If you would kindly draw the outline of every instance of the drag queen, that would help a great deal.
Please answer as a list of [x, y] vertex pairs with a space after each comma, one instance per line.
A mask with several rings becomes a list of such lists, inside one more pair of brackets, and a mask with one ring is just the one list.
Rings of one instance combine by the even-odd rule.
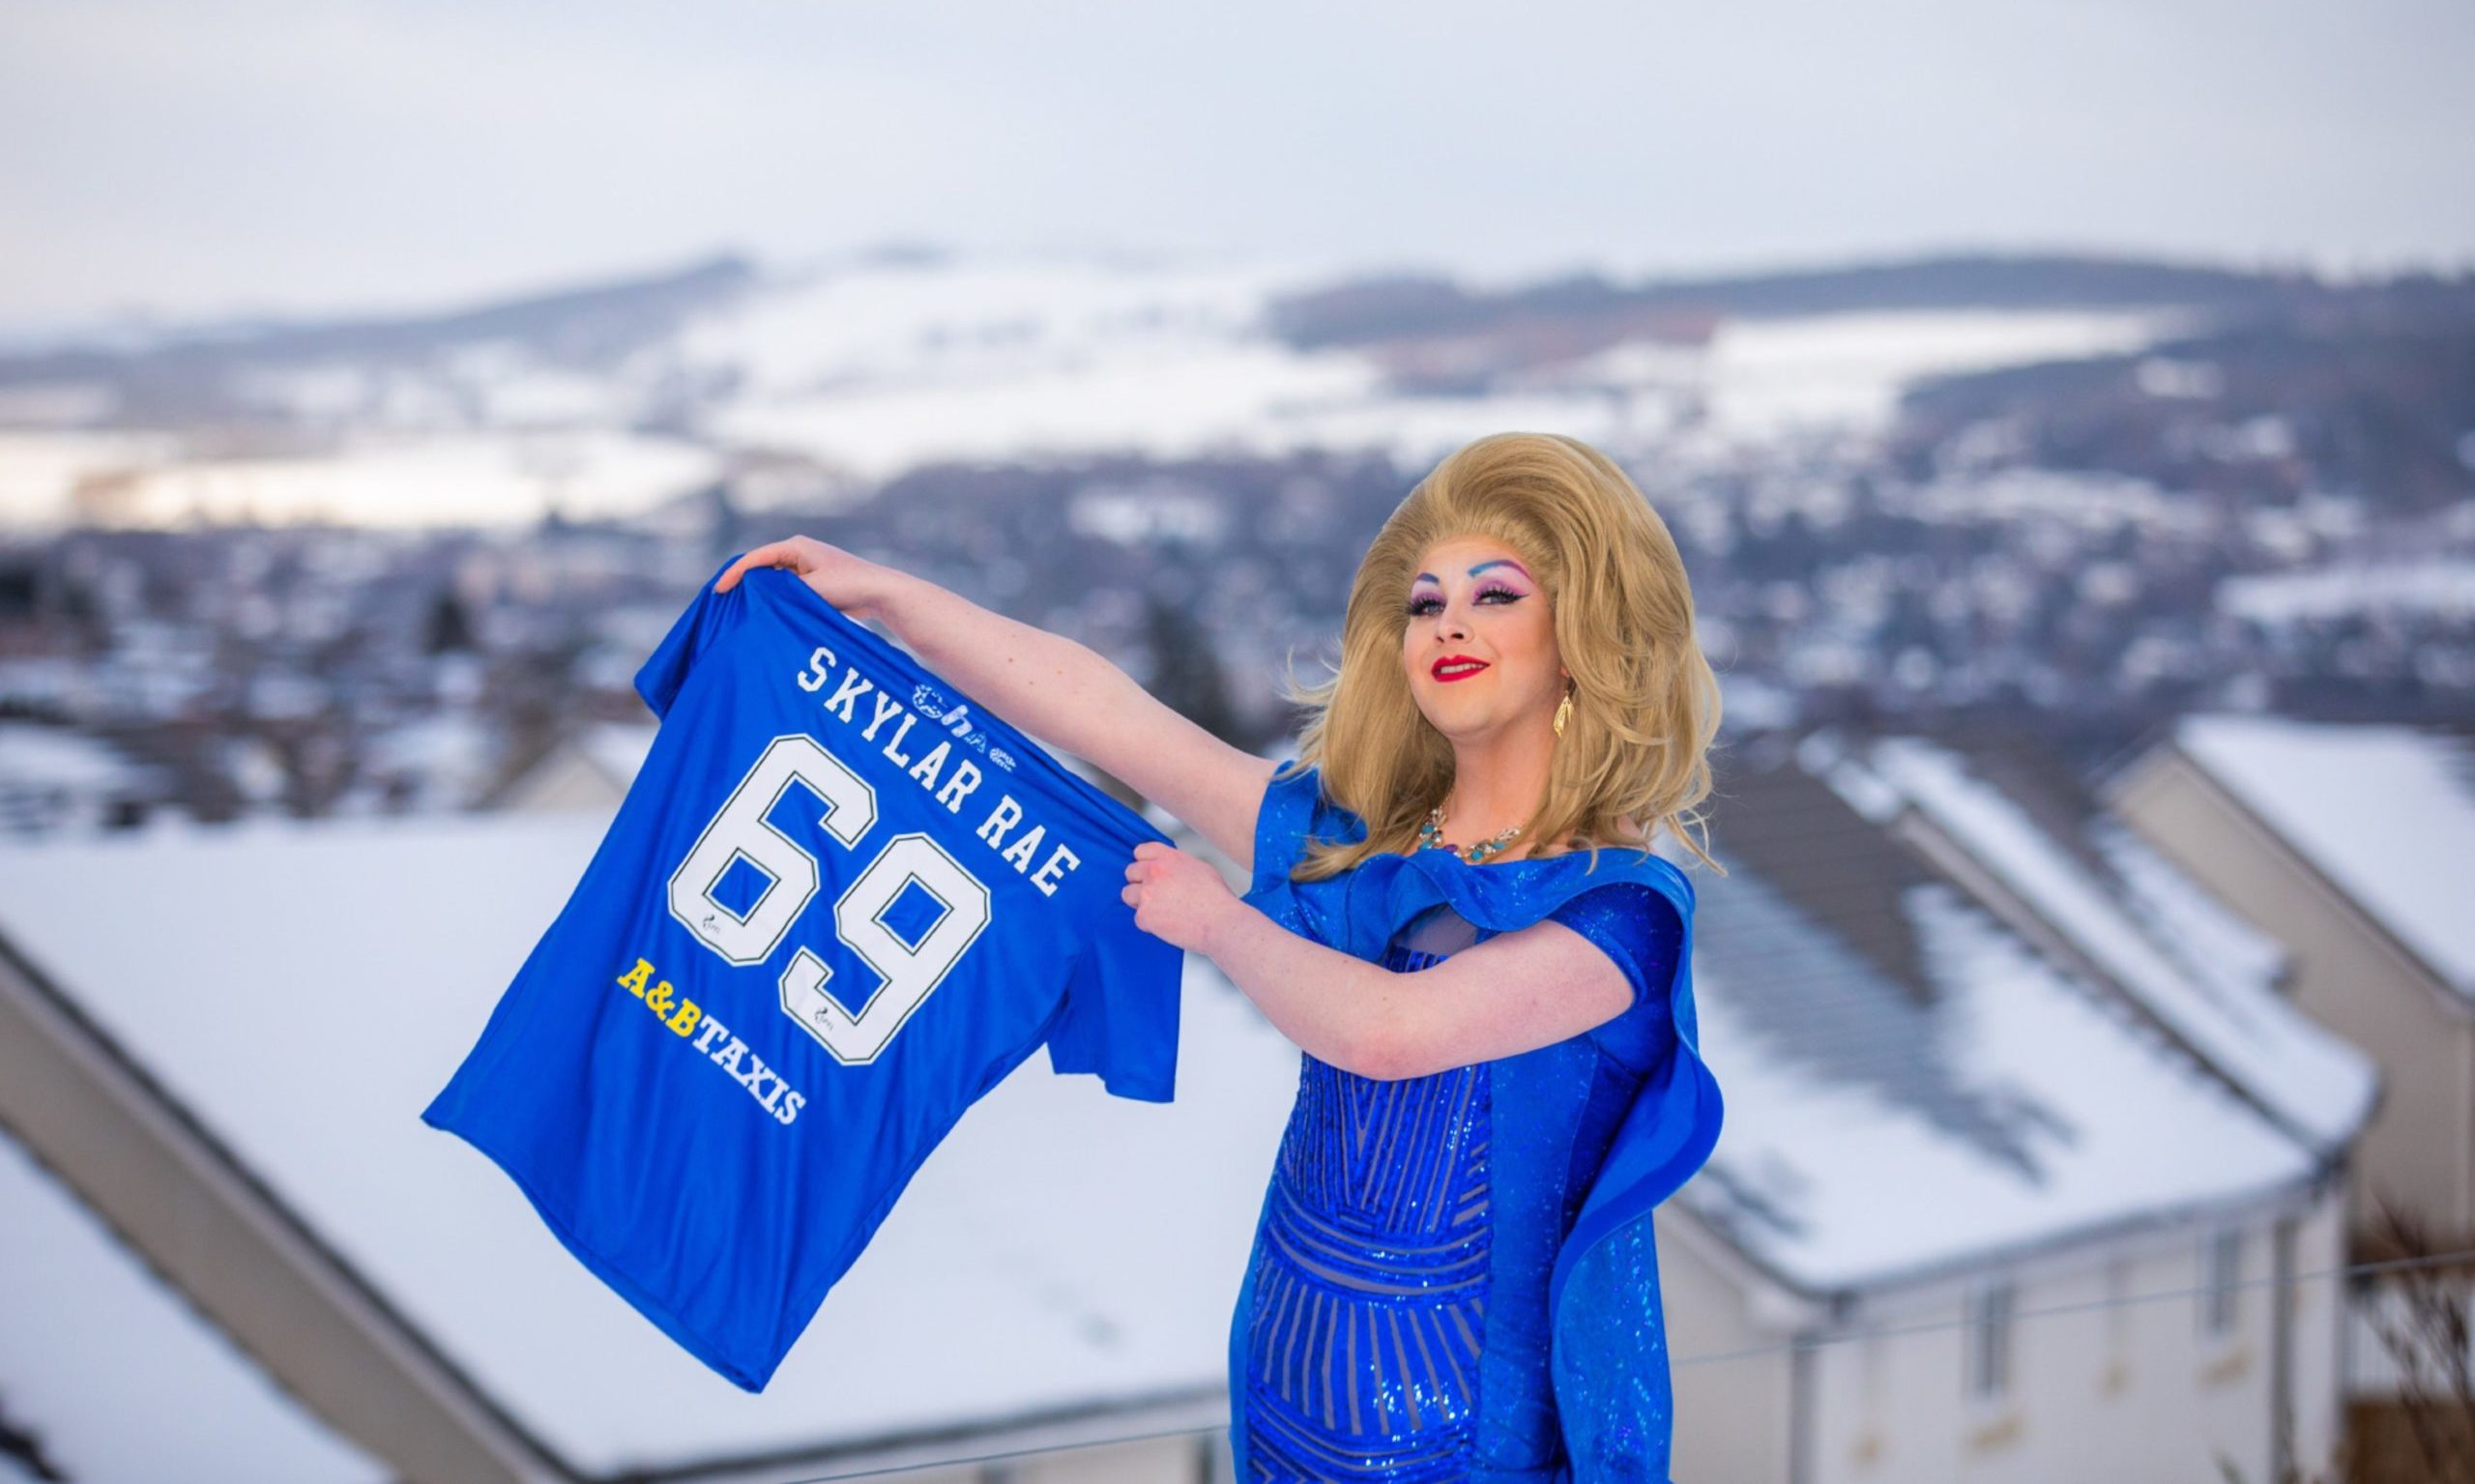
[[1490, 1484], [1667, 1480], [1674, 1408], [1651, 1210], [1706, 1161], [1722, 1122], [1719, 1088], [1698, 1053], [1690, 970], [1694, 887], [1679, 866], [1646, 849], [1657, 829], [1716, 868], [1680, 829], [1710, 789], [1706, 754], [1719, 723], [1716, 680], [1698, 649], [1688, 579], [1666, 525], [1616, 465], [1576, 439], [1514, 432], [1474, 441], [1412, 488], [1373, 538], [1348, 595], [1338, 672], [1292, 696], [1309, 711], [1296, 761], [1274, 767], [1187, 722], [1086, 646], [992, 614], [939, 587], [802, 537], [751, 550], [718, 584], [758, 564], [792, 567], [843, 612], [882, 619], [925, 663], [1026, 733], [1104, 768], [1209, 839], [1249, 874], [1242, 897], [1206, 860], [1154, 842], [1138, 847], [1123, 892], [1140, 927], [1213, 961], [1302, 1052], [1298, 1093], [1271, 1170], [1229, 1331], [1230, 1441], [1240, 1479], [1470, 1480]]

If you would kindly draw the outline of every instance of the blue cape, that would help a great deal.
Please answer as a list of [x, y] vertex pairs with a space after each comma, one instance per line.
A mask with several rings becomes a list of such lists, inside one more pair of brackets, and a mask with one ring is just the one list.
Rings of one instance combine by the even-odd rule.
[[1585, 889], [1618, 882], [1638, 883], [1660, 890], [1675, 907], [1684, 929], [1671, 994], [1676, 1051], [1643, 1080], [1552, 1267], [1550, 1301], [1554, 1392], [1575, 1484], [1606, 1478], [1639, 1478], [1644, 1459], [1667, 1454], [1671, 1386], [1650, 1218], [1653, 1209], [1703, 1165], [1715, 1146], [1724, 1115], [1719, 1086], [1700, 1054], [1691, 975], [1695, 889], [1676, 865], [1647, 851], [1623, 847], [1575, 853], [1473, 866], [1448, 849], [1377, 855], [1336, 878], [1299, 885], [1286, 875], [1304, 853], [1303, 836], [1360, 842], [1369, 834], [1364, 819], [1322, 797], [1320, 769], [1309, 768], [1273, 778], [1258, 820], [1253, 883], [1243, 898], [1291, 929], [1365, 961], [1378, 962], [1399, 929], [1440, 902], [1492, 935], [1527, 927]]

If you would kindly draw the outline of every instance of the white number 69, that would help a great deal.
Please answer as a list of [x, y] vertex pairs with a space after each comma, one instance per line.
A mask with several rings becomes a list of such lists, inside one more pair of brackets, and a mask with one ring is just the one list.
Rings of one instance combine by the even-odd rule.
[[[927, 834], [910, 830], [889, 840], [834, 903], [833, 923], [838, 940], [881, 976], [854, 1015], [823, 991], [833, 970], [802, 945], [778, 979], [780, 1008], [844, 1064], [871, 1063], [961, 958], [991, 917], [989, 889]], [[773, 739], [713, 816], [667, 884], [669, 913], [708, 947], [733, 965], [755, 965], [769, 958], [819, 890], [820, 865], [806, 848], [767, 822], [766, 816], [795, 783], [806, 786], [828, 803], [819, 824], [843, 849], [856, 850], [878, 817], [876, 790], [809, 735], [788, 734]], [[946, 909], [916, 947], [903, 942], [884, 921], [885, 911], [916, 881]], [[735, 858], [742, 858], [773, 879], [742, 917], [718, 902], [713, 892]]]

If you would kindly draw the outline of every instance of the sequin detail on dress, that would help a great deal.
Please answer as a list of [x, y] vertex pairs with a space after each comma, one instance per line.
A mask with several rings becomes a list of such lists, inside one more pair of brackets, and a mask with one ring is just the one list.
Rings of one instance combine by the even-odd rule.
[[[1243, 1344], [1248, 1471], [1253, 1479], [1352, 1479], [1412, 1484], [1449, 1479], [1551, 1477], [1562, 1452], [1547, 1368], [1548, 1267], [1641, 1075], [1629, 1060], [1664, 1042], [1626, 1014], [1601, 1029], [1622, 1051], [1587, 1034], [1521, 1056], [1387, 1083], [1357, 1076], [1302, 1054], [1299, 1090], [1275, 1163], [1253, 1259]], [[1581, 894], [1553, 916], [1599, 943], [1634, 973], [1642, 921], [1644, 887], [1617, 886]], [[1382, 962], [1398, 973], [1424, 970], [1485, 936], [1444, 905], [1405, 928]], [[1521, 1114], [1500, 1185], [1491, 1177], [1499, 1086], [1512, 1088]], [[1505, 1302], [1490, 1331], [1490, 1299]]]
[[[1489, 1278], [1489, 1069], [1484, 1063], [1389, 1083], [1357, 1076], [1302, 1054], [1299, 1093], [1279, 1150], [1254, 1263], [1254, 1305], [1246, 1331], [1251, 1467], [1257, 1478], [1378, 1479], [1412, 1484], [1468, 1475]], [[1410, 973], [1441, 961], [1442, 955], [1396, 946], [1384, 967]]]

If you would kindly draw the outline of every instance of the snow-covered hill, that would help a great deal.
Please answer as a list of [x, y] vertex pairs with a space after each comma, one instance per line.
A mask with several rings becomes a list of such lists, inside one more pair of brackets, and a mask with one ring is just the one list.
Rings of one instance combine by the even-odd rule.
[[2193, 325], [2197, 311], [2177, 306], [1956, 307], [1652, 317], [1456, 299], [1453, 323], [1400, 322], [1337, 340], [1281, 329], [1274, 306], [1330, 285], [1278, 265], [895, 255], [661, 282], [655, 306], [602, 289], [417, 322], [272, 330], [258, 335], [0, 360], [0, 521], [22, 529], [81, 521], [150, 528], [237, 519], [403, 526], [527, 523], [555, 509], [570, 516], [628, 516], [757, 466], [810, 474], [769, 485], [810, 499], [821, 488], [866, 486], [933, 460], [1033, 461], [1104, 453], [1270, 455], [1304, 449], [1382, 451], [1414, 467], [1479, 434], [1510, 428], [1563, 431], [1616, 451], [1709, 457], [1738, 444], [1819, 430], [1864, 434], [1884, 424], [1902, 388], [1926, 375], [2134, 350]]

